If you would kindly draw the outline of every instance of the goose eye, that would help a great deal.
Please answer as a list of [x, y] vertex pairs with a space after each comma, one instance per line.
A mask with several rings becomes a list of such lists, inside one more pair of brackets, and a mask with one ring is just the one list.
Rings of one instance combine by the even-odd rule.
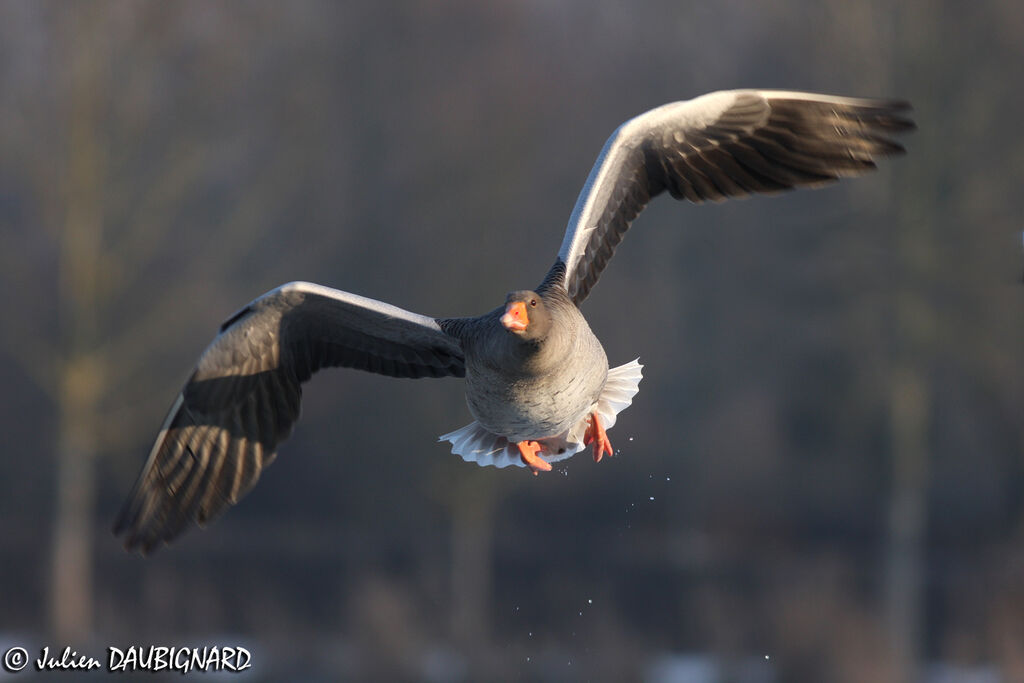
[[531, 299], [530, 301], [530, 305], [531, 307], [535, 307], [537, 304], [537, 303], [536, 299]]

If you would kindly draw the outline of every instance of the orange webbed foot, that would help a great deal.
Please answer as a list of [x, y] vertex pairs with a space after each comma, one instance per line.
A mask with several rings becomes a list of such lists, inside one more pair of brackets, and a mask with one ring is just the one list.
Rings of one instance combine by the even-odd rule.
[[611, 444], [596, 412], [591, 414], [588, 426], [584, 436], [584, 444], [589, 445], [593, 442], [593, 456], [595, 462], [600, 462], [604, 453], [613, 456], [613, 449]]
[[516, 443], [517, 448], [519, 449], [522, 462], [536, 475], [541, 471], [552, 471], [552, 466], [537, 455], [537, 452], [541, 450], [541, 445], [536, 441], [521, 441]]

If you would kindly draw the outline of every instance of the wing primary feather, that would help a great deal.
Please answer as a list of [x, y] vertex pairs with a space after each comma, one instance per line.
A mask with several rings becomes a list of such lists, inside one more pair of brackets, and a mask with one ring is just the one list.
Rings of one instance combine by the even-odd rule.
[[[662, 105], [621, 125], [606, 142], [575, 205], [556, 262], [565, 265], [564, 285], [573, 301], [580, 305], [596, 282], [626, 230], [647, 201], [665, 190], [675, 198], [698, 203], [758, 193], [773, 194], [799, 187], [817, 187], [874, 170], [878, 159], [903, 153], [903, 146], [890, 137], [915, 128], [907, 113], [910, 107], [903, 101], [848, 98], [800, 92], [747, 90], [714, 92], [689, 101]], [[619, 200], [620, 185], [634, 185], [626, 195], [645, 199], [636, 206]]]
[[746, 169], [731, 155], [719, 148], [707, 150], [703, 155], [709, 164], [713, 165], [723, 173], [727, 174], [731, 181], [737, 186], [738, 190], [735, 196], [740, 197], [748, 195], [752, 193], [770, 191], [776, 188], [766, 183], [765, 179], [757, 177]]
[[201, 525], [208, 523], [216, 513], [218, 507], [215, 500], [219, 494], [217, 484], [227, 463], [231, 461], [230, 453], [233, 446], [228, 430], [222, 428], [217, 430], [215, 437], [217, 450], [222, 455], [213, 459], [209, 467], [210, 471], [210, 479], [214, 484], [201, 493], [201, 497], [199, 501], [197, 515], [197, 522]]
[[262, 470], [274, 461], [278, 445], [289, 436], [301, 411], [301, 384], [320, 368], [339, 366], [365, 369], [399, 377], [464, 375], [464, 359], [458, 340], [445, 333], [436, 320], [371, 299], [309, 283], [287, 283], [250, 303], [226, 320], [216, 338], [204, 352], [168, 416], [154, 446], [114, 525], [115, 533], [123, 536], [126, 548], [149, 552], [175, 538], [192, 524], [205, 524], [246, 494], [258, 480]]

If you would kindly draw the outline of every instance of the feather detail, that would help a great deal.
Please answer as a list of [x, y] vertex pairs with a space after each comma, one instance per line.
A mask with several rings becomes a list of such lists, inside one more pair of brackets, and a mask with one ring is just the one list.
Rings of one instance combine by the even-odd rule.
[[[584, 448], [583, 439], [591, 412], [597, 412], [606, 431], [616, 424], [617, 414], [629, 406], [639, 389], [643, 366], [636, 360], [609, 370], [606, 382], [598, 401], [568, 430], [561, 434], [536, 439], [544, 448], [537, 455], [550, 464], [569, 458]], [[503, 468], [511, 465], [525, 468], [516, 445], [503, 436], [493, 434], [474, 421], [467, 426], [439, 437], [439, 441], [449, 441], [452, 445], [452, 452], [462, 457], [465, 462], [475, 462], [481, 466], [492, 466]]]

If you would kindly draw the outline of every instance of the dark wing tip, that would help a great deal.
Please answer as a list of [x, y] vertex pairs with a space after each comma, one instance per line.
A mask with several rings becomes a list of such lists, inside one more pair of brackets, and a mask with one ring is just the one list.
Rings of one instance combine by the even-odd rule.
[[147, 462], [113, 526], [114, 534], [124, 537], [125, 548], [147, 554], [196, 525], [203, 526], [253, 488], [262, 470], [275, 459], [277, 445], [288, 437], [300, 413], [301, 383], [322, 367], [345, 366], [401, 377], [465, 375], [462, 347], [425, 318], [380, 302], [308, 283], [292, 283], [267, 293], [231, 316], [203, 355], [171, 410]]
[[[126, 551], [138, 550], [145, 555], [175, 539], [193, 525], [203, 526], [243, 497], [256, 483], [262, 470], [275, 459], [277, 444], [287, 438], [298, 416], [299, 386], [282, 386], [274, 370], [245, 377], [226, 377], [190, 381], [174, 405], [147, 461], [113, 525], [114, 535], [123, 537]], [[195, 403], [216, 403], [209, 411], [197, 410]]]
[[894, 112], [909, 112], [914, 109], [910, 101], [902, 98], [871, 98], [864, 100], [863, 108], [867, 109], [884, 110]]
[[816, 188], [875, 170], [878, 159], [906, 154], [906, 149], [893, 137], [916, 129], [909, 100], [890, 98], [858, 98], [797, 91], [757, 89], [714, 92], [691, 100], [664, 105], [624, 123], [608, 140], [577, 201], [559, 254], [570, 263], [565, 283], [574, 302], [581, 303], [602, 272], [618, 242], [648, 200], [665, 191], [675, 198], [696, 203], [779, 193], [798, 188]]
[[915, 131], [917, 127], [915, 122], [908, 116], [913, 109], [909, 101], [903, 100], [878, 100], [875, 105], [862, 112], [872, 126], [890, 133], [899, 134]]

